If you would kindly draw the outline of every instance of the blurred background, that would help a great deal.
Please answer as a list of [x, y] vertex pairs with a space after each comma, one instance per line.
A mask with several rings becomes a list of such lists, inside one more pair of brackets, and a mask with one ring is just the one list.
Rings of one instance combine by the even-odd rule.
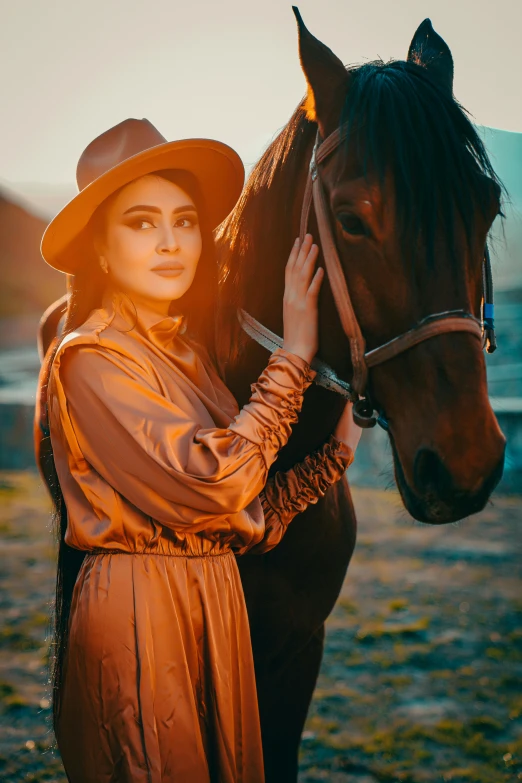
[[[358, 6], [341, 0], [304, 0], [298, 5], [310, 30], [348, 64], [374, 59], [404, 58], [416, 27], [427, 15], [450, 46], [455, 62], [455, 94], [474, 119], [509, 196], [504, 219], [494, 225], [492, 248], [498, 351], [486, 357], [491, 401], [508, 441], [505, 475], [486, 512], [450, 528], [423, 528], [406, 517], [394, 489], [390, 448], [380, 429], [365, 433], [350, 475], [360, 523], [359, 542], [343, 593], [329, 624], [325, 664], [303, 741], [302, 780], [406, 781], [471, 780], [475, 783], [522, 779], [520, 736], [522, 701], [514, 696], [522, 675], [520, 579], [520, 529], [522, 477], [522, 112], [520, 39], [522, 4], [504, 0], [483, 7], [470, 0], [399, 0], [395, 4], [374, 0]], [[0, 606], [3, 615], [0, 646], [0, 781], [64, 780], [59, 760], [51, 753], [45, 685], [45, 636], [53, 574], [48, 502], [34, 469], [32, 426], [38, 359], [35, 338], [39, 318], [48, 305], [65, 292], [65, 278], [42, 262], [38, 246], [47, 221], [75, 194], [75, 167], [82, 150], [95, 136], [127, 117], [148, 117], [168, 139], [198, 136], [219, 138], [238, 150], [248, 171], [289, 117], [306, 89], [298, 59], [295, 24], [290, 4], [280, 0], [204, 2], [154, 0], [146, 5], [113, 0], [23, 1], [3, 4], [0, 34], [2, 141], [0, 150]], [[380, 723], [385, 702], [386, 730]]]

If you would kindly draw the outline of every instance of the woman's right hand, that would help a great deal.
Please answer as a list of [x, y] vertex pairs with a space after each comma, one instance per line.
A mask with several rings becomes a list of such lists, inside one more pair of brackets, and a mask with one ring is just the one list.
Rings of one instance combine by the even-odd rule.
[[313, 244], [311, 234], [306, 234], [302, 244], [296, 239], [287, 263], [285, 273], [285, 289], [283, 303], [284, 335], [283, 348], [310, 363], [318, 350], [318, 297], [324, 273], [323, 269], [319, 268], [314, 272], [318, 251], [317, 245]]

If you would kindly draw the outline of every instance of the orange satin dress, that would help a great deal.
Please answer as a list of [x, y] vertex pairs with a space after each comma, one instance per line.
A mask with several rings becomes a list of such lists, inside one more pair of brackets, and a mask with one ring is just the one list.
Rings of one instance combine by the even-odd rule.
[[71, 783], [260, 783], [264, 780], [261, 738], [248, 619], [235, 554], [267, 551], [279, 542], [290, 520], [342, 476], [354, 456], [349, 448], [332, 437], [323, 448], [292, 469], [267, 480], [268, 470], [288, 438], [314, 373], [305, 361], [283, 350], [275, 351], [253, 389], [250, 402], [241, 410], [202, 349], [183, 336], [183, 319], [169, 317], [146, 329], [120, 296], [112, 296], [78, 330], [64, 338], [53, 362], [48, 392], [49, 418], [55, 464], [68, 511], [67, 545], [87, 552], [74, 588], [57, 741]]

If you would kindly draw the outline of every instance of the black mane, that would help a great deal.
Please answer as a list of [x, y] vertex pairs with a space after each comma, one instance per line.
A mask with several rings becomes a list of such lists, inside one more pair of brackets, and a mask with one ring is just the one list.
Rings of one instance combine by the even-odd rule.
[[[299, 177], [307, 167], [306, 150], [311, 144], [317, 129], [316, 124], [307, 120], [302, 101], [287, 124], [269, 146], [252, 170], [236, 207], [218, 231], [217, 240], [223, 251], [221, 281], [229, 292], [228, 301], [231, 295], [236, 304], [240, 304], [245, 268], [251, 259], [269, 249], [272, 257], [282, 245], [289, 247], [287, 238], [291, 233], [292, 215], [295, 208], [296, 184]], [[272, 212], [270, 225], [267, 233], [267, 212]]]

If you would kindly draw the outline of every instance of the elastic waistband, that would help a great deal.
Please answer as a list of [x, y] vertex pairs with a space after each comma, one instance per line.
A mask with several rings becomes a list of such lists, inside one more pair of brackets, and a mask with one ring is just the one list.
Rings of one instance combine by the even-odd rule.
[[170, 547], [167, 549], [162, 547], [158, 548], [148, 548], [141, 550], [122, 550], [114, 548], [99, 548], [85, 551], [85, 556], [112, 555], [123, 555], [146, 556], [194, 558], [206, 558], [227, 557], [234, 554], [230, 548], [226, 549], [219, 549], [207, 551], [194, 551], [188, 547], [184, 548], [178, 547]]

